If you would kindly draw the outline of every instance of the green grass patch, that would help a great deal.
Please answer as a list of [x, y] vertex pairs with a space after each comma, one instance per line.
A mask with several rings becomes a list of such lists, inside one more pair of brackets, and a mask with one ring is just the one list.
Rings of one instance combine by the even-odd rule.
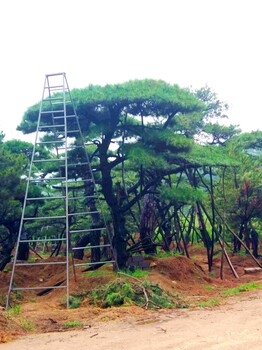
[[64, 323], [64, 327], [68, 329], [68, 328], [72, 328], [81, 326], [83, 324], [79, 321], [67, 321]]
[[112, 273], [110, 271], [102, 270], [94, 270], [96, 271], [92, 271], [84, 274], [85, 277], [97, 277], [105, 275], [108, 275]]
[[12, 270], [12, 269], [11, 265], [7, 264], [4, 269], [3, 271], [6, 272], [11, 272]]
[[118, 275], [121, 275], [121, 277], [128, 277], [130, 276], [136, 278], [143, 278], [148, 276], [149, 274], [150, 273], [146, 270], [144, 270], [137, 268], [133, 270], [125, 270], [121, 272], [122, 271], [117, 272]]
[[208, 273], [210, 277], [215, 278], [216, 276], [214, 272], [210, 272]]
[[222, 292], [222, 296], [227, 297], [229, 297], [240, 294], [240, 293], [254, 290], [262, 288], [262, 284], [259, 284], [251, 282], [252, 283], [246, 283], [236, 287], [230, 288]]
[[214, 287], [210, 285], [206, 285], [202, 287], [205, 289], [208, 290], [214, 290]]
[[19, 304], [17, 304], [11, 307], [11, 311], [13, 315], [20, 315], [21, 311], [21, 305]]
[[197, 306], [202, 307], [214, 307], [220, 305], [221, 301], [218, 299], [211, 299], [206, 301], [200, 302], [198, 303]]
[[21, 307], [20, 304], [15, 304], [15, 305], [11, 307], [6, 311], [3, 312], [4, 316], [8, 318], [8, 319], [12, 319], [15, 315], [16, 316], [20, 315], [21, 311]]
[[34, 325], [31, 321], [28, 320], [23, 318], [24, 319], [20, 319], [19, 322], [19, 323], [21, 326], [25, 331], [29, 331], [33, 330], [35, 326]]

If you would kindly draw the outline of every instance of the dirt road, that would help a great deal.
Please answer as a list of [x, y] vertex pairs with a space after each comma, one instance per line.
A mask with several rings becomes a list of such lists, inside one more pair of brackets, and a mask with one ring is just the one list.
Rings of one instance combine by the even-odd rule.
[[58, 333], [52, 333], [29, 336], [24, 337], [14, 342], [0, 345], [0, 350], [29, 350], [33, 349], [42, 350], [70, 350], [74, 349], [81, 350], [87, 349], [104, 350], [148, 350], [181, 349], [192, 350], [223, 350], [230, 349], [244, 350], [248, 349], [253, 350], [262, 349], [262, 290], [255, 293], [243, 296], [231, 301], [226, 305], [214, 309], [178, 310], [156, 314], [151, 314], [138, 320], [129, 320], [104, 322], [83, 330]]

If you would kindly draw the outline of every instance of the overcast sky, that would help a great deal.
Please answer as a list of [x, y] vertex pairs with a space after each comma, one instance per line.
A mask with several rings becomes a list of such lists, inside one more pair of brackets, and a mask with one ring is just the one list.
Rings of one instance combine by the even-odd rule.
[[198, 88], [207, 85], [215, 91], [220, 99], [228, 103], [230, 107], [229, 114], [231, 123], [240, 125], [242, 131], [262, 130], [261, 106], [262, 98], [261, 82], [262, 78], [262, 61], [261, 38], [262, 29], [261, 10], [261, 0], [43, 0], [8, 0], [0, 2], [0, 23], [1, 41], [0, 74], [1, 111], [0, 128], [6, 135], [6, 139], [23, 138], [21, 134], [15, 131], [26, 109], [41, 99], [44, 84], [45, 74], [66, 72], [70, 89], [79, 88], [94, 84], [120, 83], [133, 79], [160, 79], [186, 87]]

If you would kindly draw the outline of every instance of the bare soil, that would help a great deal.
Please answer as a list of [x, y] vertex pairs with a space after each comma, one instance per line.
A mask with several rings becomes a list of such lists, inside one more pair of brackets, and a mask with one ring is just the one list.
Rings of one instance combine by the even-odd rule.
[[[22, 299], [17, 299], [14, 303], [20, 303], [21, 311], [17, 316], [4, 311], [4, 298], [7, 292], [10, 275], [9, 271], [0, 273], [0, 296], [2, 296], [0, 315], [0, 347], [4, 349], [56, 349], [71, 349], [74, 345], [80, 350], [90, 346], [98, 350], [106, 347], [110, 349], [172, 349], [246, 349], [247, 345], [253, 349], [261, 349], [259, 342], [261, 330], [260, 323], [260, 315], [262, 291], [246, 292], [237, 297], [225, 299], [222, 295], [222, 290], [252, 281], [262, 284], [262, 272], [248, 275], [244, 273], [244, 267], [257, 267], [251, 257], [231, 256], [232, 262], [240, 277], [238, 280], [234, 278], [228, 266], [225, 264], [223, 282], [219, 278], [220, 256], [215, 257], [213, 273], [208, 275], [205, 253], [203, 249], [190, 248], [191, 259], [181, 256], [165, 258], [153, 258], [149, 259], [151, 263], [148, 279], [158, 283], [164, 290], [177, 294], [184, 302], [188, 309], [150, 310], [135, 306], [119, 307], [104, 309], [91, 305], [88, 296], [83, 301], [80, 308], [67, 310], [65, 306], [64, 289], [56, 289], [45, 295], [38, 297], [34, 291], [25, 292]], [[30, 268], [21, 268], [15, 283], [22, 285], [27, 285], [37, 280], [44, 286], [57, 283], [64, 279], [64, 273], [60, 265], [48, 265], [43, 270], [36, 267]], [[89, 277], [87, 273], [83, 273], [83, 269], [77, 269], [77, 281], [72, 280], [70, 284], [70, 291], [74, 294], [84, 293], [107, 283], [117, 278], [110, 267], [102, 267], [109, 272], [105, 275]], [[198, 303], [215, 299], [219, 301], [219, 306], [212, 308], [200, 308]], [[80, 324], [75, 327], [68, 327], [67, 323], [76, 321]]]
[[261, 332], [262, 328], [261, 321], [261, 305], [262, 291], [252, 294], [248, 293], [244, 298], [228, 301], [227, 305], [220, 306], [213, 309], [169, 310], [143, 313], [138, 316], [125, 313], [119, 319], [111, 320], [105, 319], [99, 322], [92, 320], [81, 329], [68, 332], [55, 332], [24, 336], [15, 341], [0, 345], [1, 350], [29, 350], [33, 349], [44, 350], [70, 350], [74, 348], [80, 350], [91, 349], [102, 350], [106, 349], [123, 350], [163, 350], [167, 349], [186, 350], [260, 350], [262, 338]]

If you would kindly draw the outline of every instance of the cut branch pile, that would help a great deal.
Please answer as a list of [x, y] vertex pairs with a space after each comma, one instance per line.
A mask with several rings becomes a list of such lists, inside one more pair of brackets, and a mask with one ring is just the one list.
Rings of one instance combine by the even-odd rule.
[[149, 308], [154, 309], [178, 307], [182, 304], [182, 300], [181, 296], [168, 294], [156, 283], [152, 283], [145, 280], [142, 281], [137, 278], [133, 277], [121, 272], [120, 274], [124, 276], [124, 278], [118, 278], [112, 282], [109, 283], [101, 288], [93, 290], [90, 294], [91, 302], [101, 307], [108, 307], [126, 305], [136, 305], [147, 309]]

